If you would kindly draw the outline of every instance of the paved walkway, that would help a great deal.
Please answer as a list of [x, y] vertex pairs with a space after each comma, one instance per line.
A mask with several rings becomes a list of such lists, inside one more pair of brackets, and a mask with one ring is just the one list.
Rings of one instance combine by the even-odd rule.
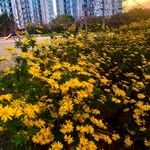
[[[8, 56], [8, 57], [12, 55], [7, 51], [6, 52], [6, 47], [7, 47], [15, 45], [15, 40], [11, 39], [5, 40], [5, 38], [0, 38], [0, 57], [7, 56]], [[7, 61], [6, 63], [2, 63], [2, 65], [0, 62], [0, 70], [2, 70], [8, 66], [13, 65], [13, 61], [11, 60], [12, 61]], [[50, 37], [36, 37], [37, 42], [42, 42], [42, 41], [47, 39], [50, 40]]]
[[[12, 46], [14, 45], [14, 40], [11, 39], [6, 41], [7, 40], [1, 39], [0, 40], [0, 57], [7, 56], [8, 56], [8, 57], [12, 55], [7, 51], [5, 49], [7, 48], [5, 47]], [[1, 63], [0, 64], [0, 70], [2, 70], [8, 66], [9, 66], [13, 65], [13, 61], [6, 61], [8, 62], [3, 63], [5, 62]]]

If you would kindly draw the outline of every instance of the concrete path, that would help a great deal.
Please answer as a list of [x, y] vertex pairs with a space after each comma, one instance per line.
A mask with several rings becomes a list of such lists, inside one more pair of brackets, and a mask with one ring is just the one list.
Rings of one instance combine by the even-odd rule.
[[[11, 56], [11, 55], [7, 50], [6, 52], [6, 47], [13, 46], [15, 45], [15, 40], [11, 39], [5, 40], [5, 38], [0, 38], [0, 57], [6, 56], [7, 57]], [[4, 63], [0, 63], [0, 70], [2, 70], [7, 67], [13, 65], [13, 61], [11, 60], [12, 61], [8, 61]], [[48, 39], [49, 41], [50, 39], [50, 37], [35, 37], [38, 43]]]
[[[0, 57], [7, 56], [5, 57], [10, 57], [11, 55], [7, 50], [6, 52], [6, 47], [13, 46], [14, 44], [14, 40], [11, 39], [6, 41], [7, 40], [1, 39], [0, 40]], [[4, 69], [9, 66], [13, 65], [13, 61], [9, 61], [5, 62], [1, 62], [0, 65], [0, 71]]]

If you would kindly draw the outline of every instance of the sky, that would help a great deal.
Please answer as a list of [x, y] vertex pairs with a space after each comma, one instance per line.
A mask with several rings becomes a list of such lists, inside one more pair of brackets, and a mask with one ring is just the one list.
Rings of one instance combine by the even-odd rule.
[[126, 6], [127, 7], [132, 8], [133, 7], [137, 7], [138, 5], [139, 4], [145, 7], [146, 8], [150, 8], [150, 0], [126, 0], [125, 4]]

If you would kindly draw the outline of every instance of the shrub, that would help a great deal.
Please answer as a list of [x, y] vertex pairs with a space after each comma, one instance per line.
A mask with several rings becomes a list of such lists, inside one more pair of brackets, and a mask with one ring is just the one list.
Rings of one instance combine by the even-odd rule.
[[64, 32], [65, 31], [73, 24], [75, 20], [72, 16], [66, 15], [61, 15], [59, 16], [53, 20], [52, 21], [50, 25], [52, 31], [60, 33], [60, 32]]
[[144, 21], [148, 19], [150, 19], [150, 9], [135, 8], [135, 9], [130, 10], [130, 11], [118, 14], [117, 14], [106, 20], [108, 26], [114, 28], [114, 27], [116, 28], [124, 25], [128, 25], [135, 22], [139, 22]]
[[6, 35], [10, 34], [11, 31], [14, 30], [15, 26], [15, 23], [13, 19], [12, 20], [12, 16], [9, 16], [9, 15], [5, 13], [6, 14], [1, 14], [0, 17], [0, 36], [8, 36]]
[[30, 23], [29, 23], [27, 27], [27, 30], [28, 34], [46, 34], [51, 33], [51, 28], [50, 30], [49, 26], [45, 25], [37, 25]]

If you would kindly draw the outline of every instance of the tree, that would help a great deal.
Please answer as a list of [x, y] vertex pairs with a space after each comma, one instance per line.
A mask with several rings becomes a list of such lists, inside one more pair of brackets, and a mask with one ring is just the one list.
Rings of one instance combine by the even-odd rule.
[[74, 16], [66, 15], [61, 15], [59, 16], [53, 20], [52, 21], [53, 24], [57, 24], [66, 25], [67, 24], [72, 23], [76, 20], [72, 17]]
[[123, 13], [117, 14], [108, 19], [107, 20], [107, 25], [110, 27], [119, 27], [123, 25], [128, 25], [134, 22], [140, 22], [145, 20], [150, 19], [150, 9], [134, 8], [136, 9], [133, 9], [127, 12]]
[[10, 31], [15, 29], [15, 23], [12, 17], [5, 13], [1, 15], [0, 16], [0, 36], [5, 36], [10, 33]]
[[52, 30], [57, 32], [61, 32], [65, 30], [73, 24], [75, 20], [73, 17], [74, 16], [66, 15], [61, 15], [56, 18], [52, 20], [51, 24], [51, 28]]

